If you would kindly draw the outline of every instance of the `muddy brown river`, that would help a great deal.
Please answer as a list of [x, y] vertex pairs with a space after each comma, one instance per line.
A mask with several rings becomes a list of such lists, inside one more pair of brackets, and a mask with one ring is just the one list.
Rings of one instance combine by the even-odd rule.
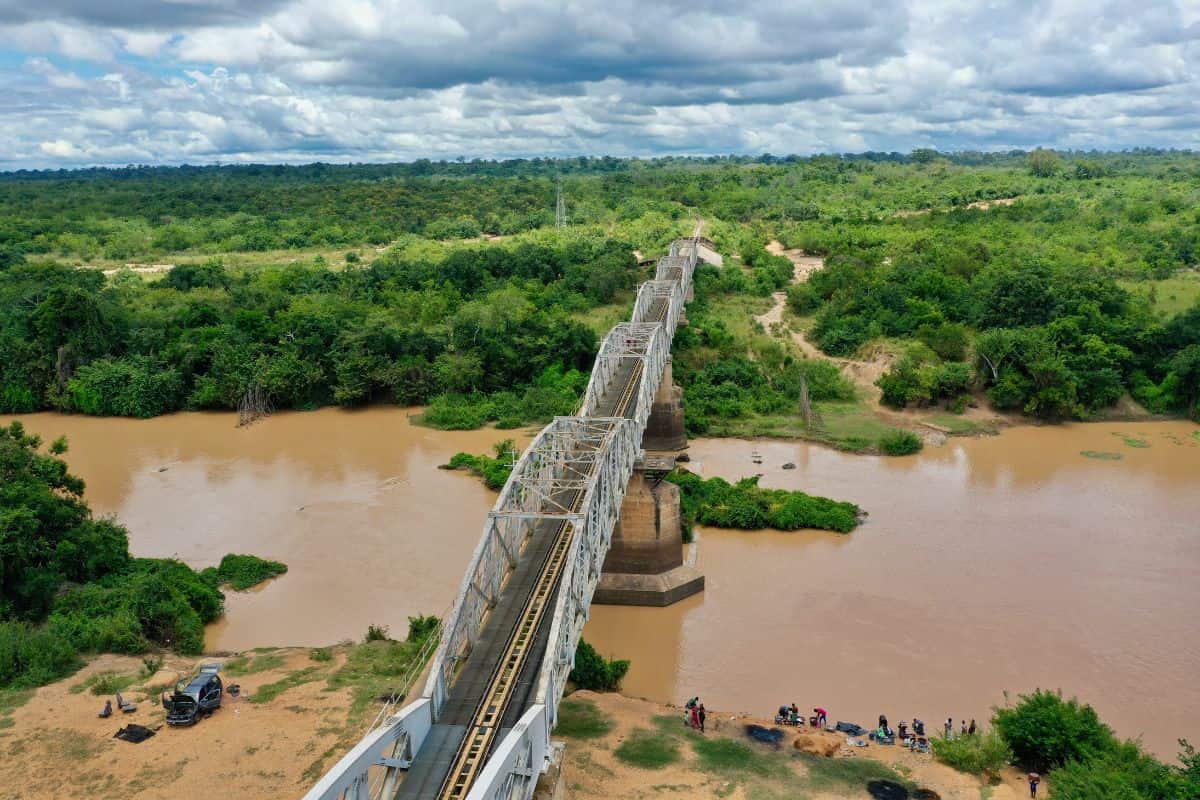
[[[699, 563], [707, 577], [707, 592], [666, 609], [595, 607], [584, 635], [605, 654], [633, 659], [625, 693], [670, 702], [699, 694], [709, 707], [766, 713], [782, 703], [827, 707], [833, 718], [871, 723], [880, 712], [897, 721], [918, 716], [935, 728], [947, 717], [983, 720], [1007, 692], [1060, 687], [1093, 703], [1122, 736], [1139, 736], [1160, 755], [1173, 757], [1178, 736], [1200, 739], [1200, 427], [1167, 421], [1017, 428], [992, 438], [956, 439], [906, 459], [855, 456], [798, 443], [697, 440], [691, 448], [693, 470], [732, 479], [761, 472], [764, 486], [796, 488], [857, 502], [871, 513], [868, 522], [850, 535], [699, 530]], [[443, 612], [452, 599], [494, 496], [469, 477], [434, 469], [456, 451], [482, 452], [515, 432], [438, 432], [412, 426], [404, 409], [281, 414], [241, 430], [227, 414], [181, 414], [145, 421], [38, 415], [19, 417], [44, 437], [68, 435], [70, 466], [88, 482], [87, 496], [95, 511], [115, 514], [127, 525], [135, 554], [178, 557], [196, 566], [210, 565], [226, 552], [252, 553], [286, 562], [290, 573], [254, 592], [228, 594], [226, 619], [209, 629], [209, 647], [218, 651], [287, 644], [317, 645], [360, 636], [372, 622], [402, 634], [409, 614]]]

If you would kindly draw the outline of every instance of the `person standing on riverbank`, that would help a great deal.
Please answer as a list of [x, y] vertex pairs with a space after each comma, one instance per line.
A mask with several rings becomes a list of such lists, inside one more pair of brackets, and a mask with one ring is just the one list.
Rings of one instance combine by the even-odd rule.
[[697, 716], [699, 724], [699, 729], [701, 733], [705, 733], [706, 709], [702, 703], [698, 705]]
[[977, 731], [976, 720], [973, 718], [970, 722], [967, 733], [971, 736], [975, 735]]
[[944, 724], [944, 735], [947, 740], [953, 739], [953, 726], [952, 717], [949, 717]]

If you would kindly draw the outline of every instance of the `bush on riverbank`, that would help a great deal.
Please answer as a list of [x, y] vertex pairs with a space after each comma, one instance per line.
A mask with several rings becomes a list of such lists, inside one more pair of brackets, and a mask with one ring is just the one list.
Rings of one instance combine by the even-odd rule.
[[993, 721], [996, 731], [1013, 752], [1016, 762], [1024, 767], [1043, 772], [1049, 770], [1049, 781], [1057, 800], [1122, 800], [1127, 797], [1142, 800], [1194, 800], [1200, 796], [1200, 757], [1187, 741], [1181, 740], [1180, 766], [1167, 765], [1145, 752], [1137, 741], [1120, 742], [1109, 727], [1102, 722], [1093, 708], [1074, 699], [1064, 700], [1059, 692], [1038, 690], [1031, 694], [1021, 696], [1016, 706], [997, 709]]
[[994, 730], [976, 735], [961, 736], [956, 738], [933, 738], [931, 742], [934, 756], [940, 761], [960, 771], [983, 776], [989, 780], [998, 778], [1001, 770], [1013, 760], [1012, 752], [1005, 740]]
[[286, 566], [246, 556], [226, 556], [220, 568], [198, 573], [178, 560], [132, 558], [125, 529], [113, 520], [95, 520], [83, 498], [84, 482], [68, 472], [66, 463], [57, 457], [68, 449], [65, 440], [58, 440], [42, 453], [40, 437], [27, 435], [19, 422], [0, 429], [0, 687], [35, 687], [68, 675], [81, 664], [80, 652], [140, 653], [158, 645], [191, 655], [203, 649], [204, 626], [221, 616], [224, 598], [216, 583], [228, 580], [240, 586], [265, 573], [280, 574]]
[[685, 525], [696, 523], [716, 527], [752, 530], [771, 528], [788, 531], [804, 528], [815, 528], [847, 533], [858, 525], [861, 510], [857, 505], [795, 491], [759, 488], [757, 477], [745, 478], [732, 485], [721, 478], [704, 479], [693, 473], [681, 469], [668, 474], [667, 479], [681, 488], [681, 512]]
[[880, 450], [885, 454], [891, 456], [903, 456], [918, 453], [923, 447], [923, 443], [919, 436], [909, 431], [898, 429], [890, 432], [881, 437], [879, 441]]
[[630, 660], [604, 659], [589, 643], [581, 639], [577, 647], [574, 666], [568, 678], [579, 688], [595, 691], [617, 691], [631, 664]]

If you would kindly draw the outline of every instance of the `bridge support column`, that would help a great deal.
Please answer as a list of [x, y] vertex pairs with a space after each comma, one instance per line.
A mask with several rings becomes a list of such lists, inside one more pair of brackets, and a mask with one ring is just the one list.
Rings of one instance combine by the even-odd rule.
[[620, 519], [614, 530], [610, 549], [605, 559], [602, 575], [594, 595], [593, 603], [616, 605], [665, 606], [704, 590], [704, 577], [693, 564], [685, 563], [680, 522], [679, 488], [674, 484], [649, 477], [642, 471], [635, 469], [624, 498]]
[[684, 450], [687, 446], [687, 438], [684, 425], [684, 411], [682, 401], [682, 389], [673, 382], [672, 363], [668, 360], [653, 402], [642, 441], [643, 450], [653, 452], [676, 451]]

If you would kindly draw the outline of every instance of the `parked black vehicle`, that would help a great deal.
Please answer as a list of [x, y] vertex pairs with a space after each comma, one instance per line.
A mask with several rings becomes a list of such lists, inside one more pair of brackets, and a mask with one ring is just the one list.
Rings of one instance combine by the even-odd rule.
[[162, 696], [162, 703], [167, 712], [166, 723], [176, 726], [189, 726], [196, 723], [202, 715], [209, 714], [220, 706], [223, 693], [222, 681], [218, 675], [219, 665], [215, 664], [202, 665], [198, 675], [186, 684], [181, 680], [176, 686], [174, 693], [170, 698]]

